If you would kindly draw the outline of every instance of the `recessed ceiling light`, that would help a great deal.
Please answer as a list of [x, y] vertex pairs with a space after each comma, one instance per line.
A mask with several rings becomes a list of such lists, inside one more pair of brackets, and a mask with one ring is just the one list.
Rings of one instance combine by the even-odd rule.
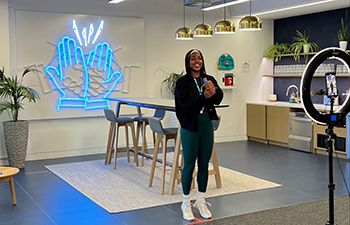
[[324, 0], [320, 1], [309, 3], [297, 5], [283, 8], [271, 10], [262, 12], [254, 13], [252, 14], [255, 15], [262, 15], [278, 12], [290, 10], [300, 8], [316, 5], [330, 2], [334, 1], [336, 0]]
[[207, 11], [216, 9], [225, 7], [233, 5], [238, 4], [249, 1], [251, 0], [235, 0], [231, 1], [227, 0], [222, 3], [213, 3], [213, 5], [210, 5], [212, 6], [202, 8], [202, 10]]
[[113, 3], [116, 4], [124, 1], [126, 0], [109, 0], [108, 4], [109, 3]]

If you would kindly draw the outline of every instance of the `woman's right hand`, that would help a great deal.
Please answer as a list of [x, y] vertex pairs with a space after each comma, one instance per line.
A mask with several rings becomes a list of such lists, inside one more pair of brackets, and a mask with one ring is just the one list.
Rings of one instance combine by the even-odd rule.
[[204, 93], [204, 97], [207, 99], [211, 98], [215, 93], [215, 87], [214, 89], [210, 88], [206, 89], [205, 89]]

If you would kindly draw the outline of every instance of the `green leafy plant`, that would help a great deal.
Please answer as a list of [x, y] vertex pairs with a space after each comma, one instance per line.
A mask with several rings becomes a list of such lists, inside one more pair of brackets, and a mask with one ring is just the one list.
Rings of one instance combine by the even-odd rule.
[[294, 37], [293, 38], [293, 42], [290, 46], [290, 51], [293, 55], [294, 59], [299, 61], [300, 60], [300, 56], [302, 52], [306, 54], [305, 58], [306, 58], [307, 61], [307, 53], [309, 52], [305, 52], [304, 47], [304, 45], [309, 47], [309, 51], [314, 52], [318, 51], [319, 49], [318, 45], [314, 42], [312, 42], [309, 40], [309, 36], [306, 35], [305, 30], [304, 33], [299, 32], [301, 31], [296, 30], [297, 35]]
[[30, 73], [35, 72], [39, 72], [35, 68], [29, 67], [24, 70], [20, 79], [17, 78], [17, 76], [6, 76], [4, 72], [4, 68], [0, 70], [0, 98], [4, 99], [4, 101], [0, 102], [0, 114], [5, 111], [10, 111], [12, 117], [12, 121], [18, 121], [18, 115], [19, 111], [23, 109], [24, 100], [28, 100], [28, 102], [35, 102], [39, 97], [35, 90], [29, 87], [22, 85], [22, 80], [24, 76]]
[[275, 60], [275, 62], [279, 61], [281, 59], [282, 55], [290, 53], [289, 50], [289, 45], [284, 43], [278, 44], [280, 43], [276, 43], [268, 48], [265, 52], [264, 57], [266, 58]]
[[[179, 73], [170, 72], [167, 77], [163, 80], [161, 86], [163, 87], [164, 85], [167, 91], [169, 96], [173, 97], [175, 93], [175, 89], [176, 81], [185, 73], [183, 72], [179, 74]], [[163, 89], [161, 87], [161, 93]]]
[[349, 37], [348, 34], [348, 29], [347, 24], [346, 26], [342, 17], [341, 22], [341, 26], [338, 32], [338, 40], [341, 41], [347, 41]]

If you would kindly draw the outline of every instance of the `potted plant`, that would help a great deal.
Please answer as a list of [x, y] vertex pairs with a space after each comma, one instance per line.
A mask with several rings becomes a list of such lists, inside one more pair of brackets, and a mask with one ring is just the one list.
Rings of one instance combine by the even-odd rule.
[[347, 47], [347, 41], [349, 36], [348, 35], [348, 31], [347, 24], [346, 26], [342, 17], [341, 22], [341, 26], [338, 32], [339, 47], [343, 50], [345, 51]]
[[279, 61], [281, 59], [282, 55], [290, 53], [288, 44], [280, 43], [282, 44], [276, 43], [269, 47], [265, 52], [264, 57], [270, 59], [275, 60], [275, 62]]
[[293, 42], [290, 46], [290, 51], [293, 55], [294, 59], [299, 61], [300, 60], [300, 56], [302, 52], [302, 50], [305, 55], [305, 56], [307, 60], [307, 57], [310, 52], [314, 52], [318, 51], [319, 47], [318, 46], [315, 42], [311, 42], [309, 39], [309, 36], [306, 35], [305, 31], [302, 33], [296, 29], [297, 35], [296, 37], [293, 37]]
[[25, 160], [27, 148], [28, 136], [28, 121], [18, 120], [18, 115], [19, 111], [23, 109], [23, 105], [25, 100], [30, 102], [34, 102], [37, 100], [38, 96], [35, 90], [30, 87], [22, 85], [22, 80], [24, 76], [28, 74], [33, 72], [37, 72], [37, 70], [31, 67], [24, 70], [20, 79], [17, 78], [17, 76], [6, 76], [4, 72], [4, 68], [0, 70], [0, 99], [4, 100], [0, 102], [0, 114], [5, 111], [8, 111], [12, 120], [3, 122], [5, 142], [6, 149], [9, 162], [9, 165], [19, 168], [23, 168], [25, 164]]
[[175, 89], [176, 81], [182, 76], [184, 72], [180, 73], [170, 72], [166, 78], [162, 81], [161, 86], [161, 94], [163, 97], [163, 86], [166, 90], [167, 92], [167, 97], [173, 98], [175, 93]]

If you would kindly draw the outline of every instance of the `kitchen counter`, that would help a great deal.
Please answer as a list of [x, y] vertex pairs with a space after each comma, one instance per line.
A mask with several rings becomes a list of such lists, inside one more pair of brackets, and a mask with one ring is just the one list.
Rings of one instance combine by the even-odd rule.
[[[303, 105], [300, 103], [291, 103], [283, 101], [277, 101], [273, 102], [267, 101], [250, 101], [246, 103], [248, 104], [261, 105], [270, 106], [283, 107], [292, 108], [303, 109]], [[316, 108], [316, 109], [321, 110], [323, 111], [327, 109], [328, 111], [330, 108], [330, 106], [326, 106], [322, 104], [314, 104]], [[334, 110], [336, 110], [341, 106], [334, 106]]]

